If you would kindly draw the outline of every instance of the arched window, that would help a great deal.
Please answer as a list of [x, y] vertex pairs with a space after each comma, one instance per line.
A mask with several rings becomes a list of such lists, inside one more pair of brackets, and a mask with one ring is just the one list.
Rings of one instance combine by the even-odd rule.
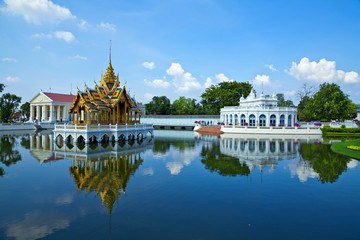
[[261, 116], [260, 114], [259, 121], [259, 126], [266, 126], [266, 117], [263, 113]]
[[256, 120], [255, 115], [251, 114], [249, 118], [249, 126], [255, 126], [255, 118]]
[[241, 126], [245, 126], [244, 125], [246, 121], [246, 118], [244, 114], [242, 114], [241, 117]]
[[276, 117], [274, 114], [270, 116], [270, 126], [276, 126]]
[[280, 117], [280, 125], [285, 126], [285, 117], [286, 116], [282, 115]]
[[234, 125], [239, 125], [238, 118], [238, 114], [235, 114], [235, 121]]
[[288, 125], [291, 126], [292, 124], [292, 115], [289, 115], [288, 118]]

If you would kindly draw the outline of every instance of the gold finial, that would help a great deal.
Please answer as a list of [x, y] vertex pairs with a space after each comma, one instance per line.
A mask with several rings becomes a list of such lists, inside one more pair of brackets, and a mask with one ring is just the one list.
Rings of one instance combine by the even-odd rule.
[[110, 41], [110, 48], [109, 59], [110, 64], [111, 62], [111, 39]]

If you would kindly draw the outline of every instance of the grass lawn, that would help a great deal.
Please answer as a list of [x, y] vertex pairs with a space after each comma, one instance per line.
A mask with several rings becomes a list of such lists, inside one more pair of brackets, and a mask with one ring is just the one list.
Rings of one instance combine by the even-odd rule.
[[360, 151], [358, 150], [352, 150], [347, 148], [347, 146], [356, 146], [360, 147], [360, 139], [356, 139], [358, 140], [345, 141], [337, 143], [331, 145], [331, 150], [337, 153], [338, 153], [360, 160]]

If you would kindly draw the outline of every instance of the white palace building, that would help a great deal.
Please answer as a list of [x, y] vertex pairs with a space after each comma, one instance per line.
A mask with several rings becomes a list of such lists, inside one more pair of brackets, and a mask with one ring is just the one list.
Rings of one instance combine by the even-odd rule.
[[271, 96], [265, 96], [262, 94], [257, 98], [253, 89], [247, 98], [241, 97], [239, 102], [239, 106], [226, 106], [220, 110], [220, 121], [224, 123], [221, 129], [222, 132], [227, 133], [265, 134], [312, 134], [321, 135], [322, 133], [319, 127], [312, 126], [303, 127], [299, 127], [297, 121], [297, 108], [293, 107], [279, 107], [277, 98], [275, 95]]

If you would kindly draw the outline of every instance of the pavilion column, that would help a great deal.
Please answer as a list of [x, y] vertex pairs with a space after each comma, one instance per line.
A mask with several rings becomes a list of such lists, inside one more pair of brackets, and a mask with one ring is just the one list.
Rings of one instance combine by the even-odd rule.
[[288, 114], [284, 114], [285, 119], [284, 120], [284, 126], [287, 126], [288, 124], [288, 119], [289, 115]]
[[64, 105], [63, 108], [63, 120], [66, 121], [68, 120], [68, 115], [66, 109], [66, 105]]

